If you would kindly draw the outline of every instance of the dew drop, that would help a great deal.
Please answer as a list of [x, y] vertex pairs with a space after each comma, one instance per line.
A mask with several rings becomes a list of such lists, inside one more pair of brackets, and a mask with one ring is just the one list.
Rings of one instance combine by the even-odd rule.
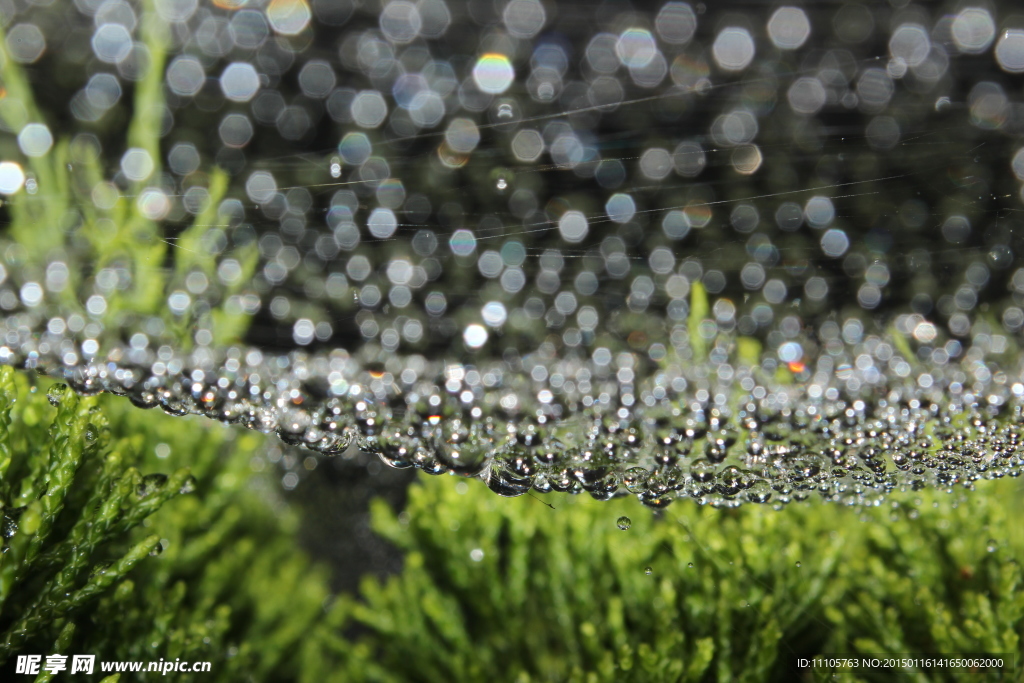
[[156, 473], [144, 476], [142, 480], [136, 489], [136, 494], [140, 499], [144, 499], [157, 492], [164, 487], [168, 478], [166, 474]]
[[694, 567], [694, 563], [690, 562], [689, 561], [688, 566], [687, 564], [688, 568], [692, 568]]
[[631, 519], [625, 516], [620, 516], [617, 521], [617, 527], [621, 530], [628, 530], [631, 526]]
[[27, 507], [23, 506], [16, 508], [12, 508], [5, 510], [0, 525], [0, 534], [6, 539], [11, 539], [19, 530], [18, 518]]
[[193, 493], [196, 489], [197, 485], [197, 481], [193, 475], [189, 475], [183, 482], [179, 490], [179, 494], [188, 494]]
[[163, 541], [159, 541], [149, 553], [150, 556], [157, 556], [161, 555], [164, 550], [164, 545]]
[[107, 561], [100, 563], [93, 568], [90, 573], [92, 577], [97, 577], [105, 575], [113, 565], [112, 562]]
[[47, 392], [47, 399], [50, 404], [55, 407], [59, 406], [63, 397], [64, 393], [68, 388], [66, 384], [62, 383], [56, 383], [49, 388]]
[[499, 178], [497, 182], [497, 189], [500, 190], [505, 190], [507, 187], [507, 182], [505, 178]]
[[648, 576], [653, 574], [653, 569], [649, 566], [645, 568], [645, 574], [648, 575]]
[[797, 561], [795, 566], [798, 568], [801, 568], [802, 564], [800, 561]]
[[987, 552], [994, 553], [998, 548], [998, 542], [994, 539], [989, 539], [987, 543]]
[[623, 479], [623, 483], [627, 489], [632, 493], [642, 493], [646, 490], [647, 484], [650, 474], [647, 470], [641, 467], [633, 467], [627, 470]]

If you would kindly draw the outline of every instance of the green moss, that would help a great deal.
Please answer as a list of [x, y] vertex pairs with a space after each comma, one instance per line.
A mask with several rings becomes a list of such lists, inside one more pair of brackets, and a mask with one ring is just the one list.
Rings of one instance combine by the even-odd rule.
[[[112, 396], [80, 398], [59, 385], [32, 393], [27, 376], [0, 367], [0, 502], [3, 506], [6, 541], [0, 560], [0, 657], [9, 667], [15, 654], [95, 654], [98, 661], [176, 659], [212, 662], [212, 673], [195, 674], [195, 680], [321, 680], [332, 668], [316, 644], [334, 637], [337, 609], [325, 610], [329, 597], [323, 571], [313, 567], [292, 541], [297, 521], [252, 474], [247, 460], [261, 439], [195, 419], [181, 420], [139, 410]], [[194, 680], [181, 673], [175, 680]]]
[[[478, 485], [453, 486], [451, 480], [425, 479], [411, 490], [408, 508], [398, 516], [381, 503], [373, 510], [376, 530], [408, 552], [405, 572], [386, 581], [367, 580], [363, 587], [365, 602], [350, 603], [350, 620], [368, 632], [345, 656], [349, 680], [657, 681], [792, 680], [800, 675], [795, 659], [822, 653], [1019, 653], [1024, 624], [1023, 599], [1015, 589], [1023, 576], [1012, 556], [1024, 547], [1021, 531], [1011, 523], [1018, 489], [1013, 482], [994, 486], [957, 505], [951, 495], [924, 496], [895, 507], [864, 510], [809, 503], [777, 512], [756, 505], [729, 511], [679, 504], [661, 518], [628, 499], [602, 503], [585, 497], [552, 499], [554, 510], [531, 498], [499, 499]], [[902, 671], [907, 680], [999, 680], [1004, 677], [934, 671]], [[624, 514], [633, 520], [629, 531], [620, 531], [615, 520]], [[873, 680], [892, 680], [893, 672], [879, 673]], [[989, 538], [1000, 539], [990, 552]]]

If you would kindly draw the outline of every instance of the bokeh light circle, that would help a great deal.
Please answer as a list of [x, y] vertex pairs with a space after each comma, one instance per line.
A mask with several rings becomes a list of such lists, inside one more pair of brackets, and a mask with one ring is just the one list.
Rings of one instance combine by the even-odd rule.
[[515, 77], [515, 72], [509, 59], [505, 55], [494, 53], [489, 53], [480, 57], [473, 69], [472, 75], [475, 83], [482, 92], [490, 94], [502, 94], [511, 86]]
[[753, 38], [747, 29], [740, 27], [728, 27], [720, 31], [713, 44], [712, 51], [715, 61], [722, 70], [729, 71], [740, 71], [748, 67], [753, 60], [755, 53], [755, 46]]

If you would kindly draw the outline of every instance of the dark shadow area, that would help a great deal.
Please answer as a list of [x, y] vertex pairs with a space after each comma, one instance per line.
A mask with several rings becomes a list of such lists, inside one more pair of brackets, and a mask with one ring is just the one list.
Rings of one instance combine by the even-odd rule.
[[[328, 563], [332, 570], [331, 587], [336, 592], [357, 593], [361, 576], [371, 574], [380, 578], [400, 572], [402, 565], [402, 552], [375, 534], [370, 527], [370, 500], [380, 497], [398, 511], [405, 506], [407, 486], [415, 479], [415, 470], [398, 470], [385, 467], [377, 457], [352, 450], [353, 457], [320, 458], [315, 470], [306, 473], [292, 490], [283, 492], [285, 499], [300, 510], [303, 522], [299, 541], [315, 560]], [[300, 452], [303, 459], [309, 452]]]

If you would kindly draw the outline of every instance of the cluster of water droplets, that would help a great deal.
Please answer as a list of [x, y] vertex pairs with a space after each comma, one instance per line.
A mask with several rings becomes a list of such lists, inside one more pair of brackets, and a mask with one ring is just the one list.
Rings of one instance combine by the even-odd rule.
[[[1024, 279], [1018, 221], [1022, 201], [1024, 25], [987, 7], [929, 7], [899, 1], [808, 8], [782, 7], [744, 16], [701, 4], [669, 2], [649, 13], [622, 3], [564, 6], [530, 0], [452, 2], [392, 0], [373, 12], [344, 2], [155, 0], [152, 9], [168, 27], [159, 159], [116, 136], [150, 60], [137, 7], [121, 0], [80, 0], [75, 14], [55, 13], [44, 3], [2, 6], [7, 57], [37, 77], [59, 72], [67, 97], [51, 104], [82, 127], [67, 147], [69, 175], [99, 159], [110, 175], [88, 179], [89, 207], [71, 207], [60, 219], [63, 244], [37, 253], [15, 238], [0, 245], [0, 362], [60, 376], [77, 391], [122, 393], [137, 405], [244, 425], [330, 456], [358, 447], [391, 465], [482, 478], [500, 495], [555, 490], [606, 498], [627, 492], [658, 508], [681, 496], [728, 506], [745, 501], [782, 504], [809, 496], [871, 504], [893, 488], [969, 486], [979, 478], [1018, 474], [1017, 429], [1024, 388], [1018, 345], [1024, 321]], [[25, 161], [55, 153], [52, 129], [9, 95], [0, 100], [5, 137], [0, 188], [10, 204], [55, 191]], [[193, 251], [170, 249], [159, 264], [96, 256], [96, 245], [119, 228], [107, 214], [126, 201], [160, 228], [155, 241], [174, 246], [191, 221], [213, 220]], [[158, 314], [125, 306], [151, 268], [171, 272]], [[224, 315], [248, 319], [244, 343], [219, 342]], [[213, 165], [231, 175], [229, 192], [214, 203]]]

